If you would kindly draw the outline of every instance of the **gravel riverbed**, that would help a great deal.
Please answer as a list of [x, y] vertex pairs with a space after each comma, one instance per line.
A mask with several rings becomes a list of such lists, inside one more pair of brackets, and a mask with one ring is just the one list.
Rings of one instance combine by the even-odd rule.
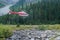
[[60, 31], [52, 30], [18, 30], [14, 31], [12, 36], [6, 39], [7, 40], [60, 40]]

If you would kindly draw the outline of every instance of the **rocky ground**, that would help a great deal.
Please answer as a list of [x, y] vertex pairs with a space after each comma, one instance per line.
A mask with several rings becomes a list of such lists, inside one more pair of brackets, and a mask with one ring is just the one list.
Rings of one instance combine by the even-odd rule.
[[12, 36], [11, 37], [6, 39], [7, 40], [60, 40], [60, 31], [50, 30], [42, 30], [44, 31], [40, 30], [18, 30], [14, 31]]

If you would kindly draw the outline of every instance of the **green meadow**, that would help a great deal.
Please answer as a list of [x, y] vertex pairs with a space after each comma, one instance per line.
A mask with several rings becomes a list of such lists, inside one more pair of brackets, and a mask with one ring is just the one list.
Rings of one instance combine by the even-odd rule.
[[[46, 29], [44, 30], [60, 30], [60, 24], [50, 25], [19, 25], [19, 27], [16, 26], [18, 25], [6, 25], [0, 24], [0, 31], [3, 30], [7, 30], [11, 31], [18, 30], [22, 30], [31, 29], [35, 28], [36, 29], [42, 30]], [[44, 28], [44, 29], [43, 29], [43, 28]]]

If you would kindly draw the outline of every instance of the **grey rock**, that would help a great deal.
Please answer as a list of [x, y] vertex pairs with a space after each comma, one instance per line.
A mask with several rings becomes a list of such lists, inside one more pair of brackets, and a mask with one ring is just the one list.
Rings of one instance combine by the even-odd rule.
[[[18, 30], [14, 31], [12, 36], [10, 38], [13, 40], [48, 40], [52, 37], [55, 37], [58, 32], [51, 30], [40, 31], [38, 30]], [[55, 40], [59, 40], [60, 40], [59, 38], [60, 38], [60, 36], [55, 38]], [[7, 38], [8, 40], [10, 39], [8, 38]]]
[[60, 40], [60, 36], [59, 36], [54, 39], [56, 40]]

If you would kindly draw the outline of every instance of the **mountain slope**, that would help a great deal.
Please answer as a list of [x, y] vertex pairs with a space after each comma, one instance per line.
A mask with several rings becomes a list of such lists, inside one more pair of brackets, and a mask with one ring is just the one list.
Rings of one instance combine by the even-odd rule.
[[23, 5], [23, 8], [27, 8], [25, 7], [30, 5], [29, 4], [33, 3], [37, 3], [38, 1], [42, 1], [40, 0], [19, 0], [16, 4], [9, 8], [13, 11], [20, 11], [24, 9], [21, 9]]

